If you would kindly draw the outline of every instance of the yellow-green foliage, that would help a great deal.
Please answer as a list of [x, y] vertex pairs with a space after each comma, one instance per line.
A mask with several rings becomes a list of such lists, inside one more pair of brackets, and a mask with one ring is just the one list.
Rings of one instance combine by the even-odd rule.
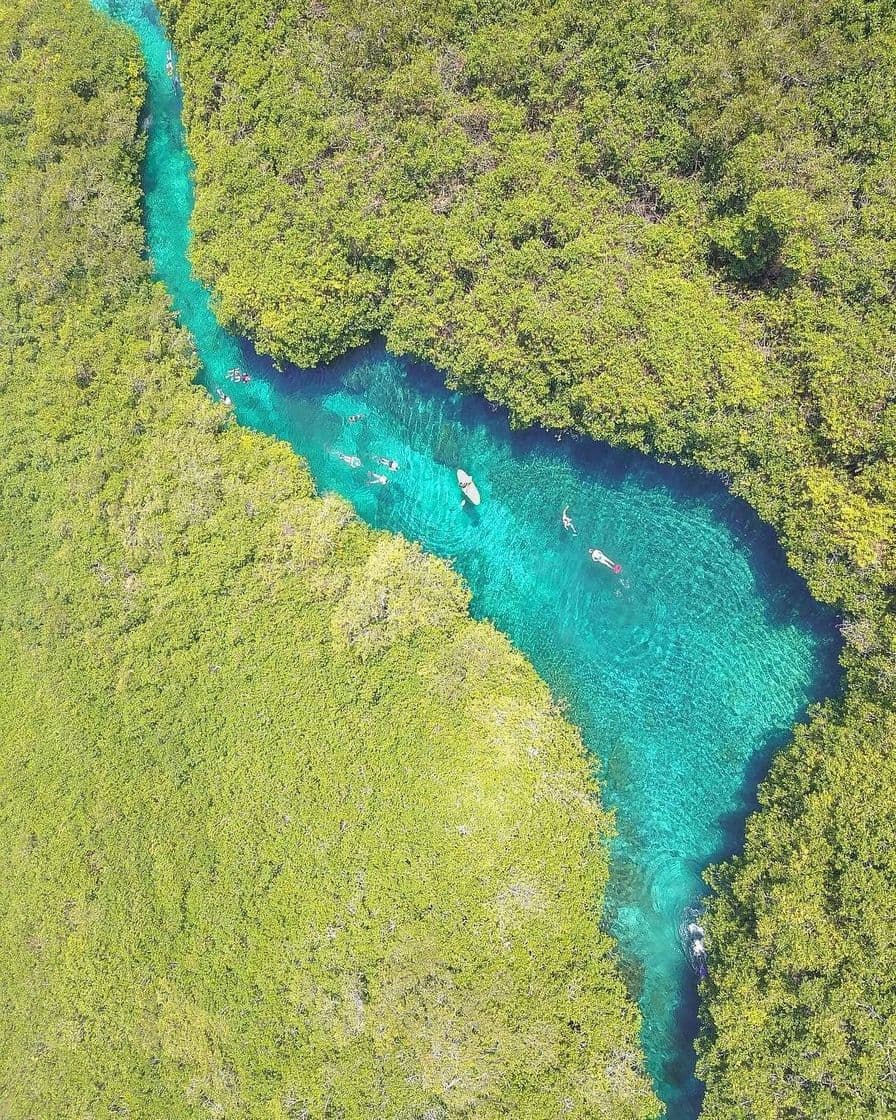
[[[196, 267], [220, 294], [223, 313], [273, 354], [313, 363], [380, 329], [393, 349], [430, 358], [453, 381], [506, 404], [516, 422], [571, 428], [717, 471], [778, 530], [789, 557], [819, 597], [844, 608], [846, 700], [824, 709], [765, 787], [766, 810], [748, 831], [746, 859], [711, 877], [717, 893], [708, 910], [712, 966], [705, 992], [701, 1071], [708, 1084], [705, 1113], [716, 1120], [839, 1120], [896, 1115], [896, 958], [887, 899], [896, 895], [891, 713], [896, 703], [896, 548], [896, 9], [891, 0], [617, 0], [502, 0], [478, 5], [446, 0], [406, 0], [398, 5], [352, 0], [160, 0], [179, 50], [198, 187], [193, 254]], [[822, 744], [833, 758], [815, 774], [819, 794], [809, 802], [801, 771], [806, 744]], [[850, 929], [849, 952], [801, 953], [823, 929]], [[807, 883], [824, 918], [805, 921]], [[870, 777], [859, 800], [846, 788], [857, 772]]]
[[777, 762], [762, 794], [763, 811], [748, 821], [746, 854], [711, 872], [707, 879], [718, 889], [709, 913], [719, 977], [711, 976], [701, 1068], [713, 1088], [703, 1112], [707, 1120], [825, 1117], [834, 1120], [868, 1120], [895, 1114], [896, 1095], [891, 1066], [896, 1016], [893, 981], [896, 934], [892, 910], [896, 860], [892, 840], [896, 822], [893, 792], [896, 787], [896, 716], [880, 707], [854, 700], [840, 719], [817, 719], [808, 727], [798, 728], [793, 746]]
[[527, 663], [489, 625], [468, 619], [466, 591], [452, 571], [406, 542], [364, 529], [343, 501], [315, 496], [307, 472], [286, 447], [241, 430], [191, 382], [195, 361], [140, 253], [136, 113], [142, 91], [135, 44], [81, 1], [15, 0], [0, 13], [0, 512], [0, 850], [0, 1114], [12, 1120], [98, 1117], [358, 1120], [444, 1118], [654, 1117], [659, 1109], [640, 1067], [638, 1024], [599, 926], [608, 829], [581, 743]]

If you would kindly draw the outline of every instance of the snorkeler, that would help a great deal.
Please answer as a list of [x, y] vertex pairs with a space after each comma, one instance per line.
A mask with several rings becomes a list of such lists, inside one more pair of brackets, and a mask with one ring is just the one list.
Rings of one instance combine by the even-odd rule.
[[352, 414], [347, 417], [348, 423], [354, 424], [366, 419], [366, 414]]
[[399, 470], [399, 463], [393, 459], [376, 456], [372, 456], [373, 460], [393, 472]]
[[577, 535], [577, 532], [568, 511], [569, 507], [565, 506], [561, 516], [563, 528], [573, 533], [573, 535]]
[[622, 566], [612, 560], [598, 548], [590, 548], [589, 554], [593, 562], [601, 564], [614, 572], [614, 574], [619, 574], [622, 570]]
[[368, 483], [371, 485], [386, 485], [389, 481], [387, 477], [370, 471], [368, 473]]
[[360, 458], [354, 455], [350, 455], [337, 451], [335, 453], [337, 457], [347, 465], [353, 469], [361, 467], [362, 463]]
[[697, 975], [698, 980], [706, 979], [708, 972], [708, 955], [704, 939], [705, 933], [702, 927], [695, 921], [690, 921], [686, 927], [686, 942], [685, 947], [692, 966]]

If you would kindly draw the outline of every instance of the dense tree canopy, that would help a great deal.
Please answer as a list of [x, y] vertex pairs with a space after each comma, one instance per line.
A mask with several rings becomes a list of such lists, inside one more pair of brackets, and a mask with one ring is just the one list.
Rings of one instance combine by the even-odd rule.
[[399, 5], [369, 5], [356, 0], [162, 0], [182, 59], [191, 149], [197, 162], [194, 262], [219, 297], [220, 312], [276, 357], [311, 363], [381, 330], [393, 349], [430, 358], [452, 381], [508, 405], [516, 422], [571, 428], [719, 472], [778, 530], [792, 562], [819, 597], [844, 609], [846, 695], [820, 712], [775, 767], [762, 793], [763, 809], [749, 826], [745, 856], [711, 874], [712, 974], [705, 991], [701, 1070], [708, 1082], [707, 1117], [879, 1117], [896, 1112], [896, 955], [892, 944], [896, 799], [890, 756], [896, 677], [892, 604], [896, 499], [896, 292], [896, 9], [884, 0], [697, 0], [488, 4], [411, 0]]
[[0, 1114], [11, 1119], [108, 1117], [305, 1119], [655, 1117], [659, 1108], [640, 1066], [637, 1011], [627, 998], [599, 924], [609, 830], [581, 743], [528, 665], [491, 626], [468, 619], [466, 589], [446, 566], [399, 539], [365, 529], [342, 500], [316, 497], [306, 471], [287, 447], [235, 427], [227, 411], [191, 385], [196, 361], [143, 257], [137, 172], [142, 84], [136, 44], [82, 1], [12, 0], [0, 13], [0, 460], [0, 842], [5, 858], [0, 893]]

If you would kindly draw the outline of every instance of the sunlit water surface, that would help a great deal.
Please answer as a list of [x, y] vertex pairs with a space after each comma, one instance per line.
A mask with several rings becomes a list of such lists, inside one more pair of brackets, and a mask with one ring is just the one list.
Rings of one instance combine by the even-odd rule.
[[[453, 562], [473, 590], [473, 614], [492, 619], [530, 659], [579, 726], [589, 749], [601, 760], [606, 802], [616, 808], [618, 828], [605, 921], [619, 942], [623, 968], [643, 1011], [643, 1045], [657, 1089], [675, 1120], [696, 1116], [702, 1089], [693, 1077], [696, 986], [680, 941], [681, 922], [701, 897], [701, 869], [741, 843], [744, 816], [770, 757], [810, 702], [836, 687], [835, 625], [787, 567], [771, 532], [717, 481], [582, 439], [561, 441], [541, 431], [511, 433], [504, 415], [478, 398], [449, 393], [433, 369], [395, 359], [376, 344], [316, 370], [276, 370], [248, 344], [223, 332], [209, 306], [208, 293], [190, 274], [186, 251], [192, 200], [191, 167], [181, 127], [179, 93], [166, 72], [168, 45], [154, 7], [136, 0], [96, 0], [97, 6], [131, 25], [139, 36], [149, 72], [148, 151], [144, 167], [145, 215], [151, 257], [202, 357], [204, 385], [231, 398], [239, 422], [287, 440], [307, 461], [320, 488], [345, 495], [369, 524], [402, 533]], [[473, 475], [483, 496], [480, 508], [462, 505], [454, 471], [459, 465]], [[590, 561], [588, 548], [595, 545], [623, 566], [619, 575]], [[249, 384], [235, 384], [226, 376], [235, 366], [252, 375]], [[560, 513], [567, 504], [578, 535], [563, 530]], [[375, 457], [396, 460], [399, 470], [385, 468]], [[352, 467], [339, 454], [361, 460]]]

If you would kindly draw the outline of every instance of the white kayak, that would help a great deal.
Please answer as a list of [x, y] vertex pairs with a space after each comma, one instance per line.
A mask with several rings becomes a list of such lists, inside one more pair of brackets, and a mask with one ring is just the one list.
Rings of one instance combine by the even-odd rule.
[[457, 481], [466, 499], [470, 501], [472, 505], [477, 506], [480, 504], [481, 498], [477, 487], [471, 476], [461, 469], [457, 469]]

